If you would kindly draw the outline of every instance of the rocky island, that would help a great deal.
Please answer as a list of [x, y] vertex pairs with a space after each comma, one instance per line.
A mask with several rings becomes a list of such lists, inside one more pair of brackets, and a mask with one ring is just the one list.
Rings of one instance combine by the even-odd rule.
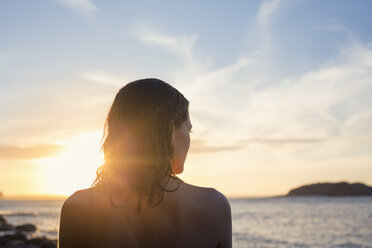
[[338, 183], [319, 183], [306, 185], [290, 190], [287, 196], [313, 196], [317, 195], [330, 196], [372, 196], [372, 187], [366, 185], [361, 183], [352, 183], [352, 184], [345, 182], [340, 182]]

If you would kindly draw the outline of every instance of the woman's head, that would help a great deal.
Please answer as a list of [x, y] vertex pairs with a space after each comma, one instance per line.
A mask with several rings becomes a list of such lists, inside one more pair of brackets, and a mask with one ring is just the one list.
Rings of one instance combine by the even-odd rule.
[[151, 78], [132, 81], [120, 89], [115, 98], [106, 119], [102, 148], [104, 155], [105, 162], [97, 171], [97, 177], [92, 186], [102, 185], [107, 183], [117, 188], [127, 188], [141, 195], [148, 195], [150, 203], [154, 196], [160, 196], [159, 203], [163, 196], [164, 191], [170, 191], [164, 187], [171, 177], [180, 180], [175, 174], [182, 173], [184, 164], [190, 143], [189, 133], [191, 126], [188, 108], [189, 102], [177, 89], [158, 79]]

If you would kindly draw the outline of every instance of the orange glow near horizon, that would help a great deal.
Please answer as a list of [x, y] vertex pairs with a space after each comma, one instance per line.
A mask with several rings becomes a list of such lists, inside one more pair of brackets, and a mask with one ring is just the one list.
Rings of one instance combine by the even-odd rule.
[[94, 179], [96, 170], [103, 162], [103, 155], [99, 150], [99, 142], [101, 139], [101, 132], [87, 132], [79, 135], [73, 139], [70, 146], [59, 154], [58, 156], [33, 160], [34, 163], [40, 165], [44, 177], [42, 180], [42, 194], [65, 195], [70, 195], [79, 189], [86, 188], [90, 186]]

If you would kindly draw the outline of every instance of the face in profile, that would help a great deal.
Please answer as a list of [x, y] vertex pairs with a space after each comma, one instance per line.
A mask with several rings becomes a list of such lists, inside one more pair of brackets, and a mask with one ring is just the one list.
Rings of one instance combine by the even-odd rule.
[[184, 168], [184, 163], [186, 159], [187, 155], [190, 145], [190, 133], [192, 126], [191, 121], [190, 123], [190, 119], [188, 116], [187, 120], [182, 123], [179, 128], [174, 128], [173, 130], [172, 139], [172, 143], [174, 147], [172, 169], [175, 174], [179, 174], [183, 172]]

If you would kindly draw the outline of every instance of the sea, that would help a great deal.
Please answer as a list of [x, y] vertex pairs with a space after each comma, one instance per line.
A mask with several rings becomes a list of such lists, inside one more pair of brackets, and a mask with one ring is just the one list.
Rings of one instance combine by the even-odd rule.
[[[313, 248], [341, 247], [346, 248], [372, 248], [372, 197], [333, 197], [319, 196], [301, 197], [292, 197], [250, 198], [229, 199], [232, 211], [233, 237], [233, 248], [290, 248], [294, 247]], [[16, 225], [28, 223], [34, 223], [38, 229], [32, 236], [45, 236], [56, 240], [58, 236], [59, 216], [63, 200], [10, 200], [0, 199], [0, 214], [5, 216], [9, 223]]]

